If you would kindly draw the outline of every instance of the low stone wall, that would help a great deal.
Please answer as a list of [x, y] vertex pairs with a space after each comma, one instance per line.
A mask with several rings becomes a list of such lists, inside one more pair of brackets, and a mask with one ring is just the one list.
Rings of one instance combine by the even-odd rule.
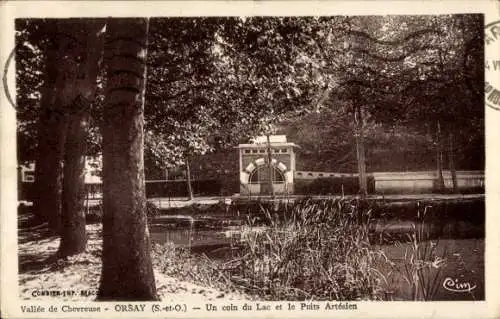
[[[370, 193], [387, 194], [404, 193], [408, 194], [415, 193], [433, 193], [437, 192], [437, 183], [438, 177], [436, 171], [419, 171], [417, 172], [373, 172], [367, 174], [368, 178], [374, 180], [374, 187], [369, 191]], [[484, 171], [457, 171], [457, 181], [458, 187], [461, 192], [465, 192], [472, 193], [476, 192], [480, 193], [484, 192]], [[325, 172], [303, 171], [296, 171], [294, 175], [296, 184], [310, 184], [312, 181], [320, 179], [344, 179], [348, 180], [357, 179], [358, 174], [348, 173]], [[453, 189], [453, 183], [450, 171], [443, 171], [443, 176], [445, 184], [445, 188], [449, 190]]]
[[[423, 171], [421, 172], [376, 172], [372, 173], [375, 181], [375, 189], [376, 193], [431, 193], [437, 191], [437, 184], [438, 176], [436, 171]], [[457, 171], [457, 185], [460, 191], [465, 192], [484, 192], [484, 172], [480, 171]], [[445, 188], [450, 190], [454, 187], [450, 171], [443, 171], [443, 176], [445, 184]]]

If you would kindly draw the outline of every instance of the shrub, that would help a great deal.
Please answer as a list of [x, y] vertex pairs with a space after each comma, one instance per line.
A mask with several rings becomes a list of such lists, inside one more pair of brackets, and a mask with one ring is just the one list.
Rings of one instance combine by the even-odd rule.
[[[295, 179], [295, 194], [312, 195], [350, 194], [357, 194], [359, 191], [359, 181], [358, 177], [321, 177], [313, 180], [301, 179]], [[367, 188], [368, 193], [375, 193], [375, 181], [373, 176], [367, 176]]]
[[[239, 192], [239, 181], [237, 178], [231, 179], [194, 180], [190, 181], [195, 196], [211, 196], [230, 195]], [[148, 198], [159, 197], [184, 197], [188, 196], [187, 182], [184, 180], [170, 180], [168, 181], [146, 181], [146, 194]]]

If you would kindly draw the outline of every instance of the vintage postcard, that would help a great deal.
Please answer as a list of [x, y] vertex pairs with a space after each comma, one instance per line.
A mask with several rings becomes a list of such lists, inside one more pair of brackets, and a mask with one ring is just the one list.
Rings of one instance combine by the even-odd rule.
[[298, 317], [413, 318], [500, 318], [499, 283], [499, 196], [500, 82], [500, 4], [494, 1], [253, 1], [222, 2], [128, 1], [6, 1], [1, 4], [1, 218], [1, 316], [7, 318], [162, 318], [239, 317], [278, 318]]

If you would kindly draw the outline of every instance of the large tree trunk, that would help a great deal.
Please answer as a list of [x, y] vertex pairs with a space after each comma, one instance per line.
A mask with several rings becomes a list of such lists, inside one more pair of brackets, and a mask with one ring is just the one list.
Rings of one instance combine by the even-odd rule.
[[355, 135], [356, 139], [357, 159], [358, 168], [359, 186], [359, 192], [362, 198], [365, 198], [367, 195], [367, 184], [366, 167], [366, 163], [364, 145], [363, 120], [361, 107], [358, 105], [354, 105], [355, 111], [354, 113], [355, 117], [356, 132]]
[[187, 191], [188, 189], [188, 200], [193, 200], [194, 198], [193, 190], [192, 188], [191, 175], [189, 159], [186, 155], [185, 161], [186, 169]]
[[42, 106], [43, 109], [39, 124], [38, 151], [35, 167], [35, 173], [34, 212], [39, 222], [47, 222], [50, 229], [55, 233], [59, 233], [60, 229], [61, 213], [62, 171], [62, 162], [64, 138], [64, 134], [67, 122], [63, 115], [56, 115], [50, 110]]
[[443, 147], [441, 130], [441, 126], [439, 121], [437, 121], [436, 144], [436, 149], [437, 173], [438, 177], [437, 182], [437, 190], [442, 193], [445, 189], [445, 186], [443, 174]]
[[91, 104], [94, 99], [97, 87], [97, 75], [99, 68], [99, 61], [102, 54], [102, 45], [100, 40], [99, 31], [104, 26], [104, 22], [94, 21], [76, 21], [72, 20], [65, 28], [66, 32], [74, 28], [78, 30], [71, 35], [79, 41], [80, 50], [75, 50], [72, 58], [76, 59], [69, 64], [74, 68], [71, 73], [75, 84], [73, 89], [75, 98], [71, 104], [68, 117], [68, 127], [65, 146], [62, 204], [62, 223], [61, 240], [58, 255], [63, 257], [80, 253], [85, 250], [87, 240], [84, 202], [86, 193], [85, 184], [85, 159], [87, 148], [86, 142], [90, 109]]
[[84, 206], [85, 192], [85, 159], [86, 145], [85, 144], [88, 115], [88, 113], [80, 117], [80, 114], [71, 115], [69, 120], [68, 131], [65, 148], [62, 205], [62, 217], [61, 240], [58, 252], [59, 257], [64, 257], [80, 253], [85, 250], [87, 241], [86, 228], [86, 222]]
[[40, 107], [41, 108], [38, 126], [38, 137], [37, 156], [35, 166], [35, 174], [34, 211], [35, 215], [40, 222], [47, 221], [50, 229], [57, 234], [60, 229], [62, 178], [62, 169], [63, 151], [66, 127], [67, 123], [67, 117], [62, 105], [58, 104], [57, 91], [57, 86], [60, 82], [61, 73], [58, 69], [58, 61], [59, 57], [64, 55], [64, 47], [59, 45], [59, 41], [52, 36], [57, 33], [57, 24], [53, 21], [49, 21], [46, 26], [46, 31], [47, 36], [52, 38], [47, 49], [47, 57], [45, 69], [45, 80]]
[[107, 36], [105, 48], [105, 60], [107, 68], [107, 85], [104, 112], [103, 130], [103, 207], [104, 211], [103, 226], [103, 258], [102, 272], [98, 294], [98, 300], [121, 300], [136, 301], [157, 299], [155, 283], [150, 253], [150, 237], [147, 225], [143, 153], [144, 149], [143, 130], [144, 93], [145, 89], [148, 27], [148, 20], [141, 18], [110, 18], [107, 25]]

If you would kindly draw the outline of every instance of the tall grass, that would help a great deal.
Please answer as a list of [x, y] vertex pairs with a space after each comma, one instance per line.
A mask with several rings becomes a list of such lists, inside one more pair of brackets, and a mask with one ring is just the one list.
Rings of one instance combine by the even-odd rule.
[[248, 229], [242, 237], [243, 247], [239, 261], [232, 270], [232, 278], [247, 287], [249, 291], [271, 300], [302, 300], [306, 299], [325, 300], [352, 300], [381, 298], [380, 283], [382, 274], [376, 270], [375, 265], [385, 260], [382, 251], [374, 249], [369, 240], [370, 209], [362, 209], [357, 201], [340, 199], [316, 201], [308, 199], [296, 203], [292, 206], [283, 206], [273, 212], [268, 210], [263, 211], [268, 227], [263, 231], [251, 231], [252, 219], [247, 225]]
[[238, 291], [262, 300], [392, 300], [395, 291], [408, 288], [412, 300], [434, 300], [440, 285], [441, 271], [445, 264], [446, 248], [443, 253], [438, 251], [439, 241], [430, 241], [425, 219], [430, 207], [419, 208], [417, 220], [408, 236], [408, 241], [396, 243], [405, 255], [400, 261], [394, 262], [387, 259], [379, 242], [385, 236], [374, 236], [372, 213], [373, 206], [365, 201], [341, 199], [326, 200], [305, 199], [292, 204], [280, 203], [261, 205], [261, 212], [256, 213], [254, 207], [228, 248], [229, 254], [221, 260], [211, 260], [203, 255], [190, 254], [189, 249], [179, 250], [170, 245], [156, 245], [153, 250], [155, 265], [169, 275], [178, 276], [227, 291]]

